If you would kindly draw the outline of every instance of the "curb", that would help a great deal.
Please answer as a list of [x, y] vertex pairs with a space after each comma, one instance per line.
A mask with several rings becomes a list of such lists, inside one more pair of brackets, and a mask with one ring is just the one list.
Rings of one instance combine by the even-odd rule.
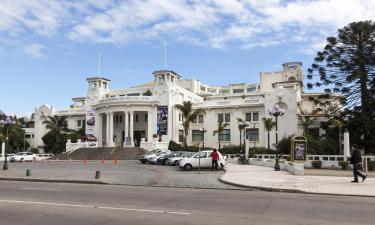
[[46, 179], [28, 178], [0, 178], [0, 180], [9, 181], [20, 181], [35, 182], [39, 182], [58, 183], [67, 183], [86, 184], [95, 184], [110, 185], [110, 183], [102, 181], [92, 181], [86, 180], [88, 181], [82, 180], [58, 180]]

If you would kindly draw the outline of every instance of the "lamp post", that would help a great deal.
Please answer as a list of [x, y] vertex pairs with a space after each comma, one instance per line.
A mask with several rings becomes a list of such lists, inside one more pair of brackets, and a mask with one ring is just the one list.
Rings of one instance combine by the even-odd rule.
[[[246, 149], [245, 150], [246, 146], [245, 148], [246, 144], [245, 146], [246, 138], [246, 132], [245, 128], [249, 126], [250, 124], [249, 122], [245, 121], [241, 121], [239, 122], [240, 138], [240, 143], [241, 151], [245, 153]], [[244, 130], [244, 143], [242, 148], [242, 146], [242, 130]]]
[[[2, 115], [3, 116], [5, 116], [5, 120], [0, 120], [0, 125], [6, 126], [6, 149], [8, 146], [9, 130], [9, 126], [16, 124], [16, 119], [15, 121], [12, 117], [8, 116], [6, 116], [4, 115], [6, 114]], [[3, 168], [3, 170], [8, 170], [7, 157], [7, 153], [5, 150], [5, 158]]]
[[[202, 127], [203, 128], [198, 129], [201, 130], [199, 131], [203, 133], [202, 148], [204, 151], [204, 145], [205, 137], [204, 135], [206, 131], [207, 133], [207, 130], [206, 129]], [[201, 174], [201, 171], [200, 160], [201, 162], [200, 158], [201, 160], [200, 148], [197, 149], [199, 150], [198, 157], [199, 155], [198, 162], [198, 167], [199, 171], [198, 174]]]
[[280, 168], [278, 156], [279, 152], [278, 137], [278, 117], [283, 116], [285, 113], [285, 109], [280, 108], [280, 106], [276, 104], [273, 108], [268, 110], [270, 116], [274, 116], [275, 117], [276, 127], [275, 125], [276, 131], [276, 153], [275, 164], [275, 168], [274, 166], [275, 171], [280, 171]]

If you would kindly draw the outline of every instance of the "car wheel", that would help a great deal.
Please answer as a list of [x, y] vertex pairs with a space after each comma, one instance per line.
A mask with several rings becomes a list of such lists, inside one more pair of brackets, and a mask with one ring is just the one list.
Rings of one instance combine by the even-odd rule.
[[24, 163], [22, 162], [26, 161], [22, 158], [20, 160], [20, 162]]
[[173, 166], [178, 166], [178, 161], [174, 161], [173, 164]]
[[191, 170], [192, 169], [192, 165], [190, 164], [185, 164], [184, 168], [186, 169], [184, 170]]
[[36, 157], [34, 157], [33, 159], [34, 163], [36, 161]]

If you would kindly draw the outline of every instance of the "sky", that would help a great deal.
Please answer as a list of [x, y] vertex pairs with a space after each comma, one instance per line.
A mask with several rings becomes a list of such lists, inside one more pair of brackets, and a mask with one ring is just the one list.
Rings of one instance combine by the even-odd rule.
[[57, 109], [66, 109], [72, 103], [71, 98], [85, 96], [88, 84], [85, 78], [98, 75], [98, 51], [101, 51], [101, 75], [111, 80], [110, 89], [124, 88], [151, 81], [153, 71], [164, 69], [164, 40], [167, 44], [167, 69], [177, 72], [185, 79], [195, 78], [211, 85], [225, 85], [242, 82], [252, 83], [259, 82], [259, 72], [282, 70], [282, 63], [290, 61], [301, 61], [306, 71], [313, 61], [316, 52], [323, 49], [327, 37], [336, 35], [338, 29], [352, 22], [375, 19], [375, 0], [369, 0], [242, 0], [76, 0], [0, 0], [0, 109], [7, 114], [16, 114], [20, 116], [29, 116], [38, 105], [47, 104]]

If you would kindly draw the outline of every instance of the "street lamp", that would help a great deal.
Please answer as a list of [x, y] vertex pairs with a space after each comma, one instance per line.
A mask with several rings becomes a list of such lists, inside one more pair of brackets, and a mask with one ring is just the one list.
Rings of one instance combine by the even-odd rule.
[[275, 123], [276, 131], [276, 153], [275, 164], [275, 168], [274, 166], [275, 171], [280, 171], [280, 168], [278, 156], [279, 152], [278, 137], [278, 118], [279, 116], [283, 116], [285, 113], [285, 109], [282, 109], [279, 105], [275, 104], [273, 108], [268, 110], [269, 115], [275, 117], [276, 125]]
[[[246, 139], [246, 132], [245, 128], [249, 126], [250, 124], [249, 122], [245, 121], [240, 121], [238, 127], [239, 125], [240, 135], [240, 144], [241, 150], [244, 154], [246, 151], [245, 147], [246, 145], [245, 146]], [[242, 148], [242, 146], [242, 130], [244, 130], [244, 143]], [[246, 155], [245, 158], [247, 158]]]
[[[199, 173], [198, 171], [199, 175], [201, 173], [201, 169], [200, 162], [201, 161], [200, 158], [201, 160], [200, 148], [198, 148], [198, 152], [199, 150], [198, 154], [199, 158], [198, 156], [199, 160], [198, 158], [198, 163]], [[204, 142], [205, 140], [204, 135], [206, 131], [207, 133], [207, 130], [206, 129], [202, 127], [203, 128], [198, 129], [201, 130], [199, 131], [203, 133], [202, 148], [204, 151]]]
[[[0, 125], [6, 126], [6, 149], [8, 146], [8, 136], [9, 126], [16, 124], [16, 120], [9, 116], [5, 116], [5, 114], [1, 115], [6, 117], [5, 118], [5, 119], [0, 120]], [[8, 170], [7, 157], [7, 153], [5, 150], [5, 158], [3, 168], [3, 170]]]

